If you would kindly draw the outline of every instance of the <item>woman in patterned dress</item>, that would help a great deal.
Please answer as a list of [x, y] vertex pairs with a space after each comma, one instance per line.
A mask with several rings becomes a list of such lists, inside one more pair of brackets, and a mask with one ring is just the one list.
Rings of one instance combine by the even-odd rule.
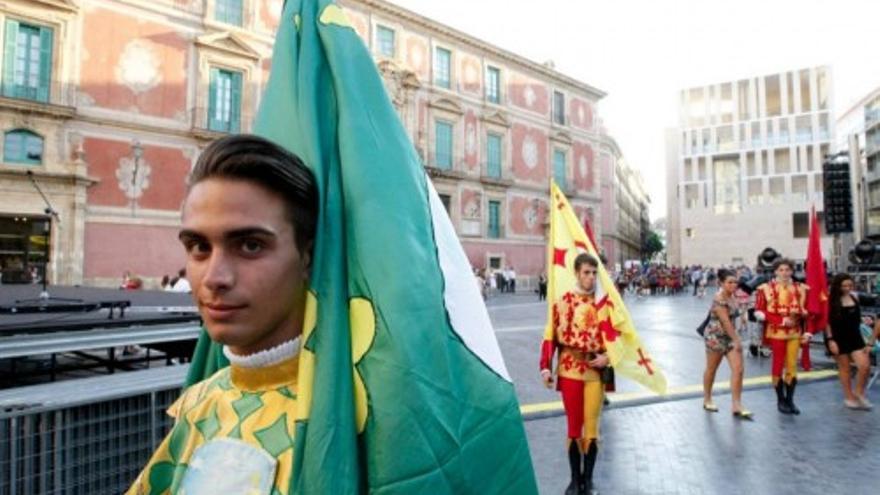
[[717, 370], [722, 360], [727, 358], [731, 371], [732, 409], [734, 417], [741, 419], [752, 419], [753, 414], [742, 406], [741, 400], [743, 379], [743, 364], [741, 339], [734, 326], [734, 322], [739, 315], [739, 308], [734, 294], [737, 287], [737, 278], [733, 272], [723, 269], [718, 271], [719, 290], [713, 299], [708, 323], [704, 335], [706, 350], [706, 368], [704, 374], [704, 397], [703, 408], [709, 412], [718, 412], [718, 408], [712, 400], [712, 390]]

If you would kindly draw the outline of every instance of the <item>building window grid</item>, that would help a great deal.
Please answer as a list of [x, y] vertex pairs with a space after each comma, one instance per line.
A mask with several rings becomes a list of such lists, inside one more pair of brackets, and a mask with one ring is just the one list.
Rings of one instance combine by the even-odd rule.
[[54, 35], [52, 28], [27, 24], [8, 18], [5, 24], [5, 36], [2, 96], [45, 102], [49, 101]]
[[445, 48], [437, 47], [436, 46], [434, 54], [434, 85], [447, 89], [451, 89], [451, 52]]
[[488, 178], [489, 177], [500, 179], [502, 175], [502, 136], [490, 132], [487, 136], [487, 165], [486, 169]]
[[239, 72], [216, 68], [212, 68], [209, 92], [209, 111], [208, 128], [215, 131], [235, 133], [239, 131], [240, 127], [242, 74]]
[[487, 69], [486, 80], [487, 78], [486, 87], [486, 99], [492, 103], [500, 103], [500, 69], [490, 66]]
[[243, 0], [215, 0], [215, 21], [237, 26], [243, 26]]
[[377, 45], [378, 53], [383, 56], [393, 58], [395, 55], [395, 31], [392, 29], [381, 25], [377, 27]]
[[559, 125], [565, 125], [565, 96], [562, 92], [558, 91], [554, 91], [553, 96], [553, 122]]
[[435, 166], [440, 169], [447, 170], [451, 170], [453, 165], [453, 124], [438, 120], [435, 123]]
[[29, 130], [21, 129], [16, 129], [5, 133], [4, 138], [4, 143], [3, 158], [5, 163], [12, 163], [32, 165], [38, 165], [43, 163], [44, 142], [43, 138]]
[[487, 237], [493, 239], [497, 239], [501, 237], [500, 216], [501, 202], [496, 200], [490, 200], [488, 203], [488, 214]]
[[553, 176], [555, 181], [559, 188], [565, 191], [567, 188], [566, 165], [566, 155], [565, 151], [556, 148], [553, 155], [553, 165], [554, 163]]

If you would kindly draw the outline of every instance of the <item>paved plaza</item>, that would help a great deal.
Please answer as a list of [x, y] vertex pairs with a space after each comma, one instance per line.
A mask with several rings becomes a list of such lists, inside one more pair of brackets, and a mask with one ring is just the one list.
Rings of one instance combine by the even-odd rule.
[[[766, 383], [770, 359], [745, 357], [747, 385], [743, 403], [756, 414], [754, 422], [740, 422], [731, 417], [729, 394], [719, 393], [716, 400], [722, 412], [713, 414], [702, 411], [699, 391], [705, 359], [702, 340], [694, 331], [710, 305], [710, 296], [700, 299], [688, 295], [639, 298], [627, 296], [626, 301], [641, 336], [667, 377], [672, 397], [665, 400], [648, 395], [640, 400], [630, 400], [642, 387], [619, 377], [617, 394], [611, 394], [612, 405], [603, 413], [601, 450], [596, 472], [596, 487], [604, 494], [861, 494], [876, 493], [875, 477], [880, 465], [880, 408], [871, 412], [845, 410], [839, 386], [831, 371], [831, 363], [819, 346], [812, 347], [815, 374], [798, 388], [796, 401], [804, 412], [798, 417], [780, 415], [776, 410], [775, 396]], [[526, 428], [541, 494], [561, 494], [568, 482], [568, 468], [564, 450], [565, 418], [551, 405], [559, 400], [557, 393], [542, 387], [537, 370], [538, 353], [546, 315], [546, 306], [531, 295], [499, 295], [487, 304], [521, 404], [526, 411], [536, 405], [544, 405], [545, 414], [527, 414]], [[869, 399], [880, 405], [880, 384], [869, 392]], [[722, 364], [716, 382], [728, 381], [727, 364]]]

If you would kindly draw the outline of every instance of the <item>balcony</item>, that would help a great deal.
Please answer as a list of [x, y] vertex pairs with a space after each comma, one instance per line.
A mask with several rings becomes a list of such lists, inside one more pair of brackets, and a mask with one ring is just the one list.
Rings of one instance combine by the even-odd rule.
[[880, 109], [865, 109], [865, 126], [866, 130], [869, 129], [880, 122]]
[[16, 86], [9, 87], [4, 83], [0, 85], [0, 108], [7, 109], [22, 113], [45, 117], [65, 120], [73, 118], [76, 114], [76, 107], [58, 104], [59, 96], [65, 88], [59, 80], [53, 78], [49, 87], [46, 100], [37, 97], [36, 92], [29, 96], [26, 92], [20, 92], [21, 96], [16, 95]]

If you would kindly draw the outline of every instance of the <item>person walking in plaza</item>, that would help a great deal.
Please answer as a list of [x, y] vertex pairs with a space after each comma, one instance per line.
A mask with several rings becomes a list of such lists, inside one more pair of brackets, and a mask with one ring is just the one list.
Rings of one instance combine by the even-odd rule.
[[[847, 408], [870, 410], [872, 406], [865, 396], [865, 386], [867, 382], [870, 366], [868, 349], [860, 331], [861, 319], [861, 312], [858, 300], [853, 293], [854, 283], [851, 276], [842, 272], [832, 279], [830, 290], [830, 300], [829, 323], [825, 331], [825, 335], [829, 350], [837, 362], [840, 382], [844, 393], [844, 404]], [[855, 392], [853, 392], [851, 380], [851, 364], [857, 366]]]
[[592, 478], [598, 452], [599, 421], [604, 399], [604, 386], [600, 376], [601, 372], [609, 363], [603, 335], [599, 328], [599, 320], [595, 297], [597, 280], [598, 260], [589, 254], [581, 253], [574, 260], [576, 284], [574, 289], [566, 293], [552, 305], [553, 341], [546, 341], [541, 353], [540, 372], [545, 385], [550, 389], [553, 384], [553, 374], [551, 370], [554, 353], [558, 350], [557, 377], [557, 388], [561, 393], [568, 424], [568, 456], [571, 478], [565, 495], [592, 494]]
[[547, 277], [546, 272], [542, 272], [539, 277], [538, 282], [538, 289], [539, 301], [543, 301], [546, 300], [547, 294]]
[[720, 288], [713, 299], [709, 315], [709, 321], [704, 334], [706, 353], [706, 368], [704, 372], [703, 383], [704, 398], [703, 407], [708, 412], [719, 412], [712, 399], [712, 390], [717, 370], [722, 360], [726, 357], [731, 371], [732, 411], [734, 417], [741, 419], [752, 419], [753, 414], [742, 406], [743, 364], [742, 343], [734, 323], [738, 319], [740, 312], [735, 296], [737, 281], [735, 274], [727, 270], [719, 270], [718, 277]]
[[800, 414], [799, 408], [794, 404], [793, 399], [797, 383], [797, 358], [801, 343], [809, 341], [813, 336], [808, 332], [801, 334], [802, 322], [807, 317], [806, 298], [809, 287], [793, 280], [794, 264], [790, 259], [780, 258], [773, 263], [774, 279], [757, 287], [755, 315], [758, 320], [764, 321], [765, 326], [764, 337], [771, 347], [772, 355], [771, 373], [772, 383], [777, 395], [777, 409], [784, 414]]

